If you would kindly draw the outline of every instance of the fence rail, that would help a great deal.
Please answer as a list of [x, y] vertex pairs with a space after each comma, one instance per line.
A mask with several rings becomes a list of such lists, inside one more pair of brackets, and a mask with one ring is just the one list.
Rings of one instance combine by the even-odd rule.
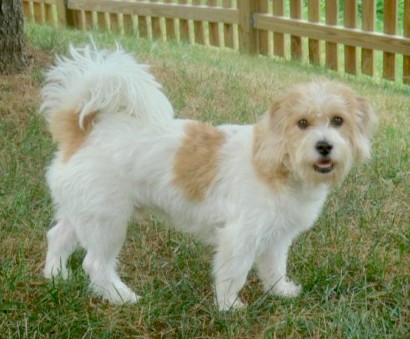
[[67, 26], [83, 30], [99, 30], [122, 34], [132, 34], [153, 39], [176, 39], [193, 43], [238, 49], [241, 53], [269, 55], [303, 61], [352, 74], [363, 74], [371, 76], [380, 76], [389, 80], [397, 80], [410, 85], [410, 0], [343, 0], [208, 0], [121, 0], [23, 0], [23, 8], [26, 19], [41, 24], [48, 24], [54, 26]]

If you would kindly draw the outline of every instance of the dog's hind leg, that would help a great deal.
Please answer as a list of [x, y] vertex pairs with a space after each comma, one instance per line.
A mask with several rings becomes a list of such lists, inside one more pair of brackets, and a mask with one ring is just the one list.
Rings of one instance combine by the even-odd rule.
[[116, 216], [101, 218], [87, 218], [81, 226], [77, 227], [80, 240], [87, 252], [83, 262], [83, 267], [90, 279], [90, 286], [96, 294], [109, 301], [116, 304], [131, 303], [137, 302], [139, 298], [133, 291], [122, 282], [116, 271], [117, 257], [125, 240], [128, 223], [128, 219], [115, 212]]
[[48, 279], [61, 274], [64, 279], [68, 276], [67, 263], [69, 257], [76, 248], [78, 244], [78, 240], [74, 229], [68, 220], [63, 218], [57, 222], [58, 223], [47, 232], [47, 239], [48, 247], [44, 272], [44, 276]]

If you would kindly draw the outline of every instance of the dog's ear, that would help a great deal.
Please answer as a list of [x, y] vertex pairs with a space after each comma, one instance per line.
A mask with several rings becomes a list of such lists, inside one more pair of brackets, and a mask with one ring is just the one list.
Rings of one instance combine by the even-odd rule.
[[358, 109], [359, 127], [363, 135], [369, 138], [377, 124], [378, 120], [376, 115], [373, 109], [366, 99], [362, 97], [356, 97], [356, 101]]
[[281, 107], [281, 101], [278, 100], [271, 104], [271, 105], [269, 109], [269, 113], [270, 121], [272, 122], [276, 118], [279, 111]]
[[280, 101], [277, 101], [272, 104], [268, 111], [259, 123], [255, 125], [254, 130], [253, 158], [255, 167], [258, 173], [269, 185], [274, 186], [282, 179], [286, 176], [287, 171], [285, 165], [286, 155], [283, 120]]
[[370, 139], [373, 131], [377, 124], [378, 120], [376, 115], [373, 109], [366, 99], [360, 97], [355, 97], [357, 107], [356, 111], [357, 121], [359, 132], [354, 141], [354, 144], [356, 152], [356, 160], [359, 162], [364, 162], [370, 158], [370, 154], [371, 146]]

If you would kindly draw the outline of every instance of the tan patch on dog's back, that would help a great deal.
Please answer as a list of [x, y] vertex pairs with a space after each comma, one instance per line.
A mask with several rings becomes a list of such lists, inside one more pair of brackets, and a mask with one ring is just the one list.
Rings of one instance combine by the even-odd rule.
[[180, 147], [176, 153], [174, 167], [174, 177], [173, 184], [181, 189], [186, 197], [191, 200], [199, 201], [204, 199], [206, 193], [213, 183], [217, 174], [219, 151], [225, 139], [224, 133], [212, 126], [208, 124], [197, 122], [192, 122], [185, 125], [185, 136]]
[[80, 127], [79, 122], [79, 117], [76, 111], [72, 109], [60, 111], [52, 115], [50, 122], [50, 130], [53, 137], [59, 144], [61, 151], [62, 149], [63, 161], [65, 162], [69, 160], [73, 154], [75, 154], [83, 145], [91, 131], [95, 117], [95, 114], [93, 114], [86, 116], [83, 122], [83, 128]]

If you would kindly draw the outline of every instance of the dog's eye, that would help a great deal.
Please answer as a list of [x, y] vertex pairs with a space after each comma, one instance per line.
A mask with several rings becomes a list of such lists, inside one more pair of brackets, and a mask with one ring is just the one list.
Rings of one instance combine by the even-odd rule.
[[343, 118], [342, 118], [338, 116], [334, 117], [333, 117], [331, 121], [331, 125], [335, 127], [339, 127], [342, 126], [344, 121]]
[[309, 126], [309, 124], [307, 120], [305, 119], [300, 119], [297, 123], [297, 127], [298, 125], [299, 129], [303, 130], [308, 128]]

